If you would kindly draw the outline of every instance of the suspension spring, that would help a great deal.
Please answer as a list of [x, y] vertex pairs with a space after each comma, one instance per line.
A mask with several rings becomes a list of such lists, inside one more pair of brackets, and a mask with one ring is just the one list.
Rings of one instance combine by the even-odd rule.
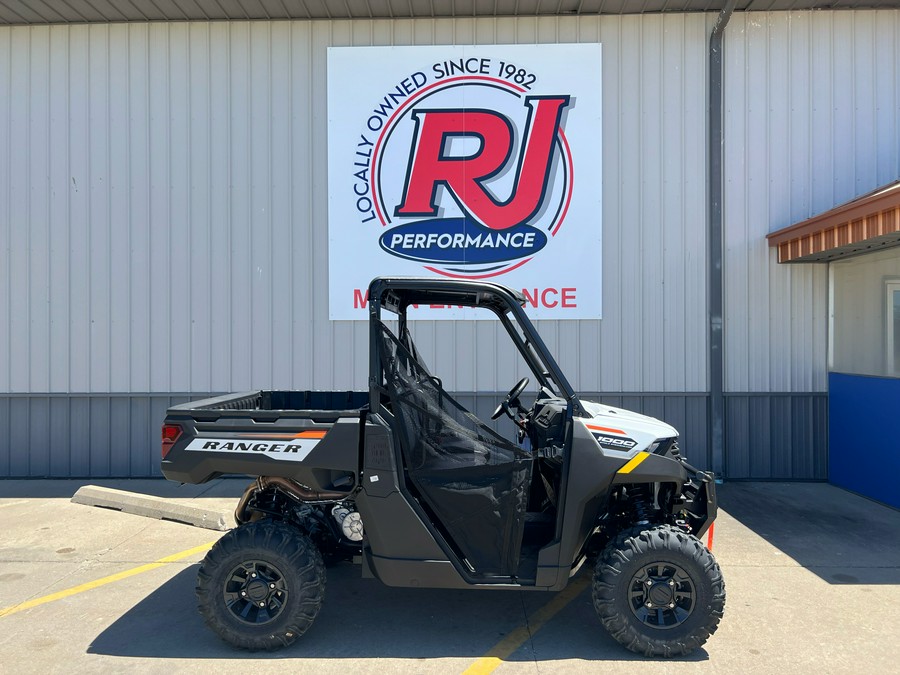
[[650, 504], [651, 496], [647, 485], [639, 484], [629, 488], [629, 502], [632, 507], [636, 524], [644, 525], [650, 523]]

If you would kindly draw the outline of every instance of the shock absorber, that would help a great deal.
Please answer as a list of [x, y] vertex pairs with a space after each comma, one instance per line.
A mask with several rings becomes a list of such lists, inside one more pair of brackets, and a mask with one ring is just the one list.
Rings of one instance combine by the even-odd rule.
[[628, 488], [629, 503], [633, 509], [634, 521], [636, 524], [643, 525], [650, 523], [650, 503], [651, 495], [647, 485], [643, 484], [636, 484]]

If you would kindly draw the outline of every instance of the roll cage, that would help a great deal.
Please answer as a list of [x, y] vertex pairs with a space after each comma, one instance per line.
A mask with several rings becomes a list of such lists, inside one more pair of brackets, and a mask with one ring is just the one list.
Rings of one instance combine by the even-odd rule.
[[381, 376], [382, 370], [380, 349], [382, 310], [398, 315], [400, 336], [407, 335], [407, 310], [410, 306], [437, 304], [489, 309], [497, 315], [517, 349], [529, 367], [541, 389], [565, 400], [573, 416], [589, 417], [573, 389], [523, 310], [526, 299], [522, 294], [495, 283], [483, 281], [416, 277], [377, 277], [371, 283], [368, 291], [370, 319], [370, 375], [369, 384], [371, 409], [376, 411], [382, 390]]

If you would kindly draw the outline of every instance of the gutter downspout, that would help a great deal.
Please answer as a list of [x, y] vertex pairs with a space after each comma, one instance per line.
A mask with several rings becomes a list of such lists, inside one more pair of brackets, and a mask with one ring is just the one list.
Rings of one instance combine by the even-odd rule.
[[712, 467], [716, 477], [723, 477], [725, 465], [724, 440], [725, 416], [724, 390], [723, 289], [723, 168], [724, 143], [723, 56], [724, 33], [738, 0], [728, 0], [719, 14], [711, 34], [709, 48], [708, 148], [708, 277], [710, 421], [710, 444], [712, 456]]

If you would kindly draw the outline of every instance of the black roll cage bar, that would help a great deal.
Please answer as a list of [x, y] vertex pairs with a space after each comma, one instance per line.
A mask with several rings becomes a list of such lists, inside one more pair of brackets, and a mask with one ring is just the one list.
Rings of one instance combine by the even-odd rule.
[[[488, 308], [497, 315], [515, 345], [542, 387], [558, 393], [565, 399], [574, 416], [589, 417], [571, 386], [523, 309], [526, 300], [523, 294], [496, 283], [471, 280], [418, 277], [376, 277], [369, 286], [368, 295], [370, 319], [370, 374], [369, 381], [371, 410], [377, 411], [381, 388], [381, 364], [380, 335], [381, 313], [383, 309], [399, 315], [399, 337], [403, 340], [407, 322], [407, 309], [410, 305], [433, 304]], [[513, 323], [513, 318], [524, 334], [524, 338]]]

